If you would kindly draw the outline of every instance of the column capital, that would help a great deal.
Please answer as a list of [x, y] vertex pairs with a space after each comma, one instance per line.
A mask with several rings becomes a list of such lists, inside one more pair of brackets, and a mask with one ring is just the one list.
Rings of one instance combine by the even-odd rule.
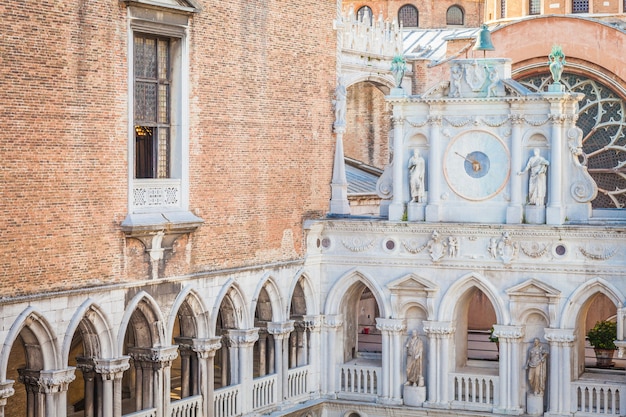
[[230, 347], [244, 347], [247, 345], [253, 345], [259, 338], [259, 328], [253, 328], [249, 329], [228, 329], [227, 336], [229, 340]]
[[146, 348], [136, 347], [132, 347], [128, 349], [129, 356], [137, 363], [144, 367], [151, 366], [154, 368], [158, 368], [167, 366], [171, 366], [171, 362], [178, 357], [178, 345], [173, 345], [175, 346]]
[[392, 319], [376, 318], [376, 329], [383, 331], [381, 332], [398, 333], [403, 332], [406, 328], [406, 323], [404, 319]]
[[316, 330], [320, 328], [322, 324], [323, 318], [321, 315], [305, 315], [303, 316], [302, 317], [302, 322], [301, 322], [304, 328], [312, 331]]
[[513, 342], [520, 339], [524, 336], [525, 329], [524, 326], [508, 325], [501, 325], [495, 324], [494, 327], [493, 336], [498, 338], [499, 341]]
[[0, 382], [0, 400], [5, 399], [14, 395], [15, 391], [13, 387], [15, 381], [13, 380], [6, 380], [2, 382]]
[[292, 320], [284, 322], [271, 322], [267, 323], [267, 332], [275, 336], [286, 336], [294, 330], [294, 326], [295, 322]]
[[343, 324], [343, 315], [339, 314], [335, 315], [325, 315], [324, 318], [324, 326], [328, 328], [337, 328], [342, 326]]
[[448, 337], [454, 334], [456, 330], [454, 322], [448, 321], [444, 322], [434, 321], [423, 321], [424, 330], [430, 337]]
[[67, 369], [61, 370], [43, 370], [39, 372], [39, 379], [37, 382], [39, 386], [39, 392], [44, 393], [54, 393], [67, 391], [69, 385], [75, 378], [75, 367], [68, 367]]
[[124, 371], [128, 370], [130, 366], [129, 362], [130, 358], [129, 356], [123, 356], [123, 357], [111, 359], [100, 359], [98, 358], [94, 359], [95, 367], [95, 372], [101, 375], [102, 379], [105, 380], [121, 379]]
[[567, 115], [563, 114], [551, 114], [550, 117], [550, 121], [555, 125], [561, 125], [566, 122], [568, 118]]
[[208, 338], [196, 338], [180, 336], [173, 339], [178, 345], [181, 355], [183, 350], [196, 353], [199, 358], [206, 359], [212, 354], [214, 355], [216, 351], [222, 347], [221, 339], [220, 337]]
[[576, 338], [574, 333], [574, 329], [555, 329], [547, 328], [544, 330], [545, 338], [549, 343], [550, 345], [565, 346], [570, 346], [575, 342]]

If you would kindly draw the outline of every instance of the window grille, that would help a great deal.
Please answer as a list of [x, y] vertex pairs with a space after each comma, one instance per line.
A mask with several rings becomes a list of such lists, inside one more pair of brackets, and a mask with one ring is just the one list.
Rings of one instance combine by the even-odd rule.
[[134, 38], [134, 115], [135, 137], [135, 178], [169, 178], [169, 148], [170, 98], [169, 39], [153, 37], [137, 34]]
[[529, 0], [529, 14], [532, 15], [537, 15], [541, 13], [541, 0]]
[[399, 9], [398, 14], [398, 21], [405, 27], [418, 27], [418, 9], [411, 5], [404, 5]]
[[572, 12], [575, 13], [588, 13], [589, 11], [589, 0], [573, 0], [572, 5]]
[[458, 6], [455, 5], [448, 8], [446, 15], [446, 25], [464, 25], [464, 14], [462, 9]]
[[501, 0], [500, 3], [500, 18], [505, 18], [506, 16], [506, 0]]
[[[567, 91], [583, 93], [585, 96], [579, 104], [578, 118], [576, 125], [583, 130], [583, 152], [586, 156], [588, 171], [594, 179], [598, 186], [598, 194], [592, 205], [593, 209], [608, 208], [622, 208], [626, 206], [626, 168], [623, 163], [626, 159], [626, 104], [616, 93], [600, 82], [581, 75], [563, 73], [560, 82], [565, 85]], [[545, 91], [548, 84], [552, 83], [552, 77], [548, 74], [523, 78], [518, 81], [533, 91]]]
[[359, 8], [357, 12], [357, 19], [362, 22], [368, 23], [371, 25], [373, 21], [373, 13], [371, 8], [367, 6], [362, 6], [364, 7]]

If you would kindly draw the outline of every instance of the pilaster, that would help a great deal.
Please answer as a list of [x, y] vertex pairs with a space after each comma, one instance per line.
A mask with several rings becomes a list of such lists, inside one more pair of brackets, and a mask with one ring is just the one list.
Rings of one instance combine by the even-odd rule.
[[576, 339], [574, 333], [574, 329], [553, 329], [545, 328], [545, 337], [549, 344], [549, 380], [547, 385], [549, 386], [549, 397], [548, 412], [544, 415], [554, 417], [571, 416], [570, 407], [571, 379], [572, 381], [571, 370], [572, 365], [571, 348]]
[[518, 415], [523, 413], [521, 401], [522, 381], [521, 377], [523, 360], [521, 352], [521, 345], [524, 334], [524, 326], [516, 326], [494, 325], [494, 329], [493, 336], [498, 337], [499, 347], [499, 402], [494, 409], [494, 412], [505, 414]]
[[442, 159], [441, 138], [441, 128], [443, 119], [441, 115], [435, 112], [434, 108], [428, 119], [430, 126], [429, 151], [429, 156], [427, 165], [428, 175], [428, 194], [427, 204], [425, 212], [425, 218], [427, 222], [437, 222], [441, 220], [439, 211], [441, 196], [441, 189], [440, 185], [443, 169], [441, 159]]
[[340, 357], [336, 354], [340, 348], [337, 344], [337, 333], [342, 329], [343, 323], [343, 315], [339, 314], [337, 315], [328, 315], [324, 316], [323, 329], [323, 336], [326, 340], [325, 346], [325, 350], [322, 357], [325, 361], [326, 366], [322, 368], [321, 376], [322, 378], [322, 393], [329, 398], [336, 398], [336, 379], [337, 367]]
[[394, 128], [393, 143], [393, 164], [392, 168], [393, 176], [393, 194], [392, 201], [389, 207], [389, 221], [398, 221], [402, 220], [405, 211], [404, 190], [404, 152], [403, 145], [404, 125], [405, 119], [402, 114], [402, 106], [395, 105], [393, 109], [393, 113], [392, 120]]
[[378, 401], [383, 404], [402, 404], [402, 376], [401, 365], [403, 354], [403, 348], [401, 338], [406, 329], [406, 322], [402, 319], [394, 319], [376, 318], [376, 328], [382, 332], [382, 385], [383, 387], [382, 396]]
[[424, 321], [424, 329], [429, 339], [429, 356], [427, 382], [428, 399], [425, 405], [434, 408], [449, 408], [448, 377], [450, 370], [450, 360], [452, 352], [450, 350], [450, 342], [456, 331], [455, 322]]

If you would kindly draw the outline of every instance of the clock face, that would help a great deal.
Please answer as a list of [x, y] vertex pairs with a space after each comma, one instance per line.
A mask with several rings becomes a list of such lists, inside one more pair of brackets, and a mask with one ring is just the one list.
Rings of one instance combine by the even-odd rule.
[[444, 162], [444, 175], [449, 186], [454, 193], [467, 200], [479, 201], [491, 198], [498, 194], [507, 184], [510, 173], [510, 156], [506, 145], [497, 137], [487, 132], [481, 131], [470, 131], [462, 134], [452, 140], [445, 151]]

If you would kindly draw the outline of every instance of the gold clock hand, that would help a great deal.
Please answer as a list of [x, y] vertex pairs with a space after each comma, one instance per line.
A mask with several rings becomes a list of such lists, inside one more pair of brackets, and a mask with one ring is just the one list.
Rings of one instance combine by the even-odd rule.
[[476, 172], [480, 171], [481, 167], [481, 166], [480, 162], [472, 158], [467, 157], [469, 156], [464, 156], [457, 152], [454, 153], [456, 154], [472, 164], [472, 168], [474, 172]]

